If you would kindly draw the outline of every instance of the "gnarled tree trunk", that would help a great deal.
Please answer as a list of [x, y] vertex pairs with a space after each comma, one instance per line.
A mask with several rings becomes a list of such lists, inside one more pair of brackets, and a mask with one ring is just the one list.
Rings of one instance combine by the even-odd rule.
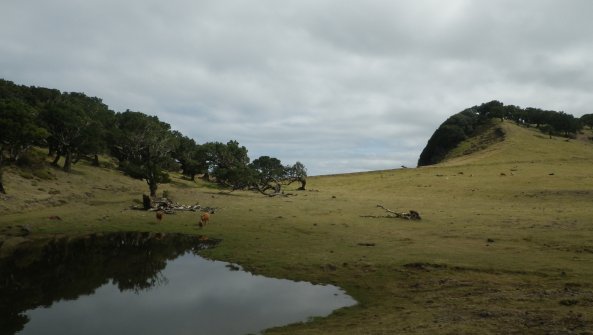
[[2, 172], [0, 169], [0, 194], [6, 194], [6, 192], [3, 185], [2, 176]]
[[154, 198], [155, 196], [156, 198], [156, 192], [158, 187], [158, 183], [153, 179], [149, 180], [147, 180], [147, 181], [149, 188], [150, 192], [150, 196]]
[[301, 187], [298, 188], [298, 190], [305, 190], [306, 184], [306, 179], [302, 178], [304, 179], [300, 179], [299, 182], [301, 183]]
[[71, 170], [72, 160], [72, 154], [71, 149], [67, 148], [65, 154], [65, 160], [64, 164], [63, 171], [68, 172], [72, 171]]
[[2, 153], [0, 150], [0, 194], [6, 194], [6, 192], [3, 185], [3, 178], [2, 161]]
[[145, 194], [144, 193], [142, 197], [143, 199], [143, 208], [146, 210], [150, 210], [148, 209], [152, 208], [152, 202], [150, 197]]

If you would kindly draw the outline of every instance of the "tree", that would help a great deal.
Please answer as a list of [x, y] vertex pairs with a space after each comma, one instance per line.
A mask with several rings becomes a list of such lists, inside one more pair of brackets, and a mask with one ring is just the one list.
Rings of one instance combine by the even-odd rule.
[[107, 107], [97, 98], [91, 98], [81, 93], [64, 93], [58, 101], [52, 103], [41, 112], [41, 117], [50, 133], [48, 140], [50, 152], [56, 154], [53, 164], [56, 166], [61, 156], [65, 158], [63, 170], [69, 173], [72, 164], [82, 156], [92, 154], [96, 155], [100, 152], [104, 151], [106, 140], [105, 130], [107, 125], [100, 123], [113, 117]]
[[91, 159], [93, 166], [99, 166], [99, 154], [105, 154], [109, 152], [109, 144], [113, 136], [112, 131], [115, 126], [115, 113], [109, 109], [107, 105], [103, 104], [101, 100], [97, 98], [90, 98], [91, 100], [86, 108], [86, 113], [91, 119], [91, 124], [84, 131], [83, 136], [85, 140], [77, 149], [76, 156], [74, 163], [78, 161], [81, 158], [86, 158]]
[[540, 128], [540, 126], [545, 124], [549, 124], [551, 118], [555, 112], [553, 111], [547, 111], [537, 108], [527, 107], [525, 110], [526, 123], [531, 124], [535, 124], [536, 128]]
[[505, 115], [507, 118], [512, 120], [519, 124], [521, 124], [524, 122], [525, 114], [524, 110], [521, 108], [517, 106], [513, 105], [508, 105], [504, 107], [505, 109]]
[[22, 154], [34, 144], [40, 144], [48, 135], [48, 131], [37, 124], [37, 114], [34, 109], [18, 100], [14, 99], [4, 99], [0, 101], [0, 129], [3, 129], [0, 133], [0, 166], [2, 163], [6, 154], [9, 161], [17, 161]]
[[305, 190], [306, 184], [307, 173], [307, 169], [305, 167], [302, 163], [297, 161], [293, 166], [289, 167], [287, 167], [287, 176], [288, 182], [289, 184], [293, 182], [299, 182], [301, 183], [301, 187], [299, 187], [299, 190]]
[[421, 154], [418, 162], [418, 166], [432, 165], [438, 163], [444, 159], [447, 153], [470, 135], [465, 133], [462, 127], [456, 124], [451, 124], [446, 122], [439, 127], [431, 137]]
[[499, 118], [503, 121], [505, 114], [504, 103], [494, 100], [487, 103], [484, 103], [477, 107], [473, 108], [477, 111], [481, 118], [487, 119], [492, 118]]
[[166, 123], [159, 121], [157, 116], [151, 116], [138, 112], [127, 111], [116, 115], [117, 120], [114, 135], [116, 138], [112, 151], [120, 161], [120, 169], [133, 178], [142, 179], [146, 181], [149, 188], [150, 196], [156, 197], [156, 192], [158, 188], [158, 183], [169, 182], [169, 177], [164, 168], [172, 163], [172, 154], [175, 148], [175, 139], [173, 135], [170, 131], [170, 125]]
[[258, 191], [265, 194], [265, 192], [271, 189], [274, 190], [274, 193], [279, 193], [281, 189], [281, 183], [286, 179], [287, 171], [279, 159], [267, 156], [261, 156], [255, 160], [250, 164], [250, 168], [253, 169], [254, 173], [253, 183], [252, 187]]
[[[38, 110], [35, 106], [42, 106], [42, 101], [46, 98], [35, 98], [35, 104], [30, 104], [26, 98], [30, 89], [24, 86], [19, 86], [7, 80], [0, 79], [0, 193], [5, 194], [6, 192], [2, 180], [3, 166], [9, 163], [16, 162], [31, 146], [42, 144], [49, 133], [38, 123]], [[54, 90], [35, 90], [35, 93], [49, 93], [48, 97], [56, 93]]]
[[206, 147], [197, 144], [194, 140], [183, 135], [180, 132], [174, 131], [173, 134], [176, 140], [175, 149], [172, 156], [178, 161], [181, 166], [182, 174], [194, 182], [196, 174], [207, 174], [208, 170], [208, 157]]
[[22, 85], [17, 85], [10, 81], [0, 79], [0, 99], [16, 99], [35, 109], [41, 109], [48, 104], [53, 101], [60, 98], [61, 94], [60, 90], [33, 86], [29, 87]]
[[123, 113], [114, 113], [99, 98], [89, 97], [82, 93], [62, 93], [58, 90], [39, 87], [18, 85], [0, 78], [0, 191], [4, 192], [1, 181], [3, 161], [15, 161], [33, 145], [47, 145], [49, 155], [54, 157], [53, 166], [64, 156], [63, 170], [69, 172], [74, 164], [81, 159], [90, 157], [97, 166], [99, 154], [108, 152], [119, 161], [119, 168], [130, 176], [145, 180], [148, 184], [151, 196], [155, 196], [159, 183], [168, 181], [168, 171], [180, 171], [193, 181], [197, 174], [204, 174], [204, 179], [209, 180], [212, 175], [219, 184], [237, 189], [245, 188], [279, 192], [281, 184], [299, 181], [303, 190], [306, 183], [306, 168], [299, 162], [293, 166], [283, 166], [280, 160], [267, 156], [260, 157], [251, 164], [246, 147], [233, 140], [226, 143], [211, 142], [200, 145], [178, 132], [171, 132], [169, 124], [162, 122], [156, 117], [128, 110]]
[[570, 133], [576, 133], [580, 128], [580, 124], [578, 119], [574, 118], [574, 116], [563, 112], [553, 112], [550, 116], [548, 120], [548, 124], [556, 131], [564, 133], [565, 136], [569, 136]]
[[497, 106], [493, 106], [490, 110], [489, 115], [489, 117], [494, 118], [499, 118], [502, 123], [507, 114], [507, 109], [501, 104]]
[[3, 170], [1, 165], [0, 167], [0, 194], [6, 194], [5, 187], [4, 189], [3, 182]]
[[245, 188], [252, 182], [251, 178], [253, 177], [252, 172], [248, 166], [250, 160], [248, 156], [248, 152], [246, 146], [240, 146], [238, 142], [234, 140], [230, 140], [226, 145], [221, 143], [215, 143], [213, 148], [214, 150], [211, 162], [213, 166], [212, 174], [216, 179], [219, 184], [236, 188]]
[[259, 192], [265, 195], [274, 196], [282, 194], [282, 186], [297, 181], [301, 183], [300, 190], [304, 190], [306, 183], [306, 169], [302, 163], [298, 162], [292, 166], [284, 166], [280, 160], [276, 158], [268, 156], [261, 156], [248, 165], [240, 164], [226, 170], [225, 181], [224, 185], [231, 187], [233, 190], [238, 189], [247, 189]]
[[593, 114], [585, 114], [580, 117], [580, 119], [581, 123], [586, 126], [590, 127], [590, 129], [593, 129]]
[[2, 181], [3, 167], [9, 162], [16, 162], [21, 156], [26, 151], [34, 144], [40, 144], [48, 134], [46, 130], [38, 125], [36, 118], [37, 114], [35, 110], [18, 100], [13, 98], [0, 99], [0, 193], [7, 194]]
[[218, 146], [224, 146], [224, 144], [217, 142], [207, 142], [198, 146], [198, 150], [195, 155], [196, 159], [203, 168], [203, 176], [202, 178], [206, 181], [210, 181], [210, 177], [214, 170], [217, 164], [218, 156], [217, 152], [219, 151]]
[[63, 168], [64, 171], [71, 172], [72, 154], [76, 147], [82, 143], [83, 132], [89, 125], [91, 121], [80, 107], [63, 102], [52, 105], [41, 115], [51, 135], [49, 140], [54, 147], [56, 156], [53, 163], [56, 167], [61, 156], [65, 157]]

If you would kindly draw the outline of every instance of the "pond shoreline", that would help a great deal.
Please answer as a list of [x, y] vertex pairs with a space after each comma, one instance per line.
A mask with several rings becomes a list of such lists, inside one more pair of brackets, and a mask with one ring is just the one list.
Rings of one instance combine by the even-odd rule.
[[[311, 302], [299, 308], [318, 308], [336, 299], [347, 302], [346, 307], [356, 302], [337, 287], [270, 278], [244, 271], [241, 267], [231, 263], [210, 260], [199, 255], [201, 251], [215, 247], [222, 241], [201, 235], [182, 234], [176, 233], [123, 232], [119, 233], [96, 233], [74, 237], [62, 236], [45, 239], [37, 238], [18, 244], [14, 249], [11, 256], [0, 258], [0, 313], [5, 320], [0, 323], [0, 332], [13, 333], [23, 329], [27, 335], [33, 329], [54, 329], [51, 334], [63, 333], [63, 329], [55, 328], [53, 320], [72, 320], [78, 309], [88, 310], [93, 307], [92, 317], [112, 322], [110, 333], [129, 333], [132, 324], [145, 324], [153, 322], [152, 310], [144, 310], [145, 316], [134, 316], [147, 306], [163, 306], [167, 309], [178, 308], [178, 315], [192, 311], [220, 309], [218, 319], [235, 308], [234, 297], [244, 296], [248, 291], [251, 298], [243, 297], [236, 301], [260, 299], [266, 296], [265, 292], [278, 285], [299, 287], [299, 291], [292, 292], [297, 288], [286, 288], [286, 293], [298, 294], [284, 302], [274, 302], [274, 307], [265, 307], [266, 303], [262, 301], [260, 306], [256, 300], [248, 306], [248, 310], [236, 313], [246, 316], [259, 308], [267, 309], [269, 315], [254, 315], [244, 321], [246, 325], [245, 332], [280, 326], [314, 317], [324, 316], [336, 308], [345, 307], [338, 305], [322, 313], [312, 311], [306, 319], [290, 317], [293, 304], [307, 296], [314, 297], [320, 294], [305, 294], [308, 289], [336, 290], [321, 301]], [[203, 301], [219, 300], [223, 305], [208, 303], [208, 307], [193, 303], [183, 308], [175, 307], [175, 296], [180, 295], [179, 304], [186, 305], [189, 297], [197, 293], [205, 296]], [[231, 330], [239, 326], [238, 321], [229, 329], [227, 322], [201, 320], [216, 333], [225, 329], [224, 334], [241, 334]], [[122, 299], [119, 294], [111, 293], [116, 287], [123, 298], [128, 291], [136, 293], [105, 311], [97, 307], [105, 303], [103, 295], [109, 294], [109, 301]], [[141, 305], [136, 304], [126, 308], [120, 313], [112, 314], [111, 310], [138, 299], [138, 294], [145, 296], [157, 295]], [[76, 317], [79, 332], [92, 331], [84, 321], [85, 317]], [[267, 300], [275, 301], [284, 295], [277, 291]], [[165, 321], [167, 312], [159, 312], [160, 317], [159, 326]], [[217, 295], [230, 295], [226, 298], [212, 296], [215, 291]], [[230, 276], [243, 278], [238, 280], [224, 279]], [[120, 315], [130, 313], [130, 321]], [[161, 333], [143, 329], [142, 333]], [[174, 321], [170, 326], [173, 332], [176, 325]], [[249, 284], [253, 281], [267, 284]], [[203, 281], [210, 277], [214, 282]], [[273, 321], [278, 318], [287, 322]], [[158, 294], [166, 288], [166, 293]], [[175, 270], [170, 269], [176, 263]]]

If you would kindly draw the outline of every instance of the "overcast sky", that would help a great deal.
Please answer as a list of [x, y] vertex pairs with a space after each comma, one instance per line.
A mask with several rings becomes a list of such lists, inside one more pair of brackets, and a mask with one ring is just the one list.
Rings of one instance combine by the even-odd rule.
[[506, 104], [563, 111], [578, 116], [593, 111], [593, 0], [362, 0], [358, 1], [336, 0], [165, 0], [1, 0], [0, 5], [0, 77], [24, 85], [42, 86], [100, 97], [114, 111], [134, 110], [157, 116], [197, 142], [237, 140], [248, 148], [251, 159], [264, 155], [280, 158], [285, 165], [301, 160], [311, 175], [397, 168], [401, 165], [415, 166], [420, 152], [435, 129], [449, 116], [471, 106], [496, 99]]

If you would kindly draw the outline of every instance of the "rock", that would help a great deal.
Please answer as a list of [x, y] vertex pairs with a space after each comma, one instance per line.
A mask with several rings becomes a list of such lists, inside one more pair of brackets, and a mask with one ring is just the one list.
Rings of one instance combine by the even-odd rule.
[[240, 266], [230, 263], [226, 265], [227, 269], [228, 267], [230, 271], [237, 271], [241, 270]]

